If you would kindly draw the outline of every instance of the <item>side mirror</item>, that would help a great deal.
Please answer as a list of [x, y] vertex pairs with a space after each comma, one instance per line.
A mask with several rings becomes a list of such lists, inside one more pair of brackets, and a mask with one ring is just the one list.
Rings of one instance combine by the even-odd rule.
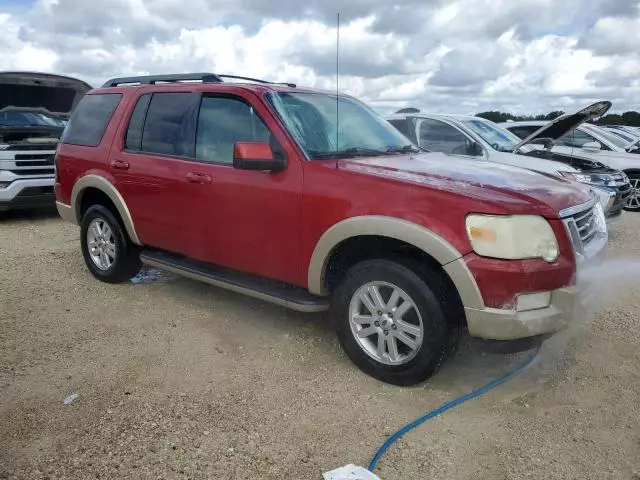
[[270, 145], [265, 142], [236, 142], [234, 146], [233, 165], [235, 169], [266, 171], [272, 171], [276, 172], [284, 169], [286, 165], [285, 158], [279, 159], [274, 158], [273, 152]]
[[601, 150], [601, 144], [598, 142], [588, 142], [582, 145], [582, 149], [588, 151], [593, 152], [597, 152]]

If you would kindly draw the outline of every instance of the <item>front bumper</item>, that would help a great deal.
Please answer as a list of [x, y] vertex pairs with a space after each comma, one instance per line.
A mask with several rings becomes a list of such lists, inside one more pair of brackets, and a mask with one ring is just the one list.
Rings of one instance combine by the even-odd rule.
[[[570, 209], [561, 214], [562, 229], [566, 229], [568, 238], [559, 239], [563, 244], [570, 241], [573, 258], [561, 257], [555, 264], [533, 261], [521, 262], [492, 260], [470, 254], [445, 266], [445, 270], [453, 281], [463, 303], [469, 334], [473, 337], [495, 340], [512, 340], [553, 333], [566, 327], [585, 313], [581, 296], [588, 288], [584, 272], [601, 264], [605, 257], [608, 238], [604, 216], [595, 200], [588, 205]], [[564, 278], [565, 286], [558, 285], [558, 278]], [[567, 247], [561, 247], [561, 251], [569, 252]], [[584, 212], [593, 212], [590, 218]], [[596, 230], [590, 230], [592, 224]]]
[[547, 307], [522, 311], [491, 308], [476, 309], [472, 308], [465, 308], [469, 334], [474, 337], [496, 340], [511, 340], [525, 338], [558, 331], [566, 327], [575, 316], [579, 314], [581, 307], [579, 291], [578, 287], [572, 286], [550, 291], [550, 302]]
[[53, 189], [54, 177], [48, 178], [35, 178], [14, 180], [6, 188], [0, 188], [0, 211], [5, 211], [17, 209], [26, 209], [46, 207], [53, 207], [55, 204], [55, 197]]
[[604, 212], [607, 222], [612, 221], [621, 217], [629, 197], [632, 191], [631, 185], [628, 183], [618, 187], [592, 187], [592, 189], [597, 195]]

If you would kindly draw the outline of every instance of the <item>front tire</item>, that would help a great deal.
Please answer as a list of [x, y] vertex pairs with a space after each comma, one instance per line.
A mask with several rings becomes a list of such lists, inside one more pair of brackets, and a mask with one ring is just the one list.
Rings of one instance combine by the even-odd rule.
[[86, 265], [93, 276], [99, 280], [108, 283], [120, 283], [131, 279], [140, 271], [142, 264], [140, 258], [140, 248], [131, 242], [121, 222], [112, 212], [102, 205], [93, 205], [85, 213], [81, 222], [81, 248]]
[[640, 173], [629, 173], [628, 176], [631, 184], [632, 190], [627, 200], [627, 205], [623, 208], [628, 211], [636, 212], [640, 211]]
[[446, 307], [439, 299], [444, 299], [442, 282], [433, 272], [423, 275], [418, 275], [419, 268], [387, 260], [367, 260], [351, 268], [335, 292], [332, 308], [332, 316], [339, 341], [350, 359], [362, 370], [369, 375], [384, 382], [401, 386], [413, 385], [426, 380], [437, 371], [447, 356], [453, 351], [454, 338], [459, 330], [450, 327], [446, 315]]

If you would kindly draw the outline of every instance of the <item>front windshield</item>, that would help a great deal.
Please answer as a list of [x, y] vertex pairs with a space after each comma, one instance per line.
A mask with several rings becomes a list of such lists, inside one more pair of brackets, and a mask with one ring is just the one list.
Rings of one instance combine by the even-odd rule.
[[[330, 158], [332, 154], [336, 156], [340, 152], [346, 152], [352, 155], [372, 155], [405, 148], [414, 148], [409, 140], [378, 114], [363, 103], [352, 98], [323, 93], [291, 92], [270, 92], [267, 97], [287, 128], [310, 159]], [[337, 109], [339, 117], [335, 118]]]
[[511, 132], [496, 125], [490, 122], [478, 119], [472, 119], [468, 120], [464, 120], [463, 124], [479, 136], [495, 150], [503, 152], [512, 152], [521, 139]]
[[583, 125], [583, 128], [597, 136], [602, 137], [600, 138], [611, 145], [608, 146], [615, 146], [619, 150], [624, 150], [628, 146], [628, 142], [614, 134], [609, 132], [605, 129], [592, 125]]
[[27, 126], [37, 126], [60, 127], [65, 127], [65, 121], [61, 119], [41, 113], [16, 111], [6, 111], [4, 112], [0, 112], [0, 126], [14, 126], [18, 127]]

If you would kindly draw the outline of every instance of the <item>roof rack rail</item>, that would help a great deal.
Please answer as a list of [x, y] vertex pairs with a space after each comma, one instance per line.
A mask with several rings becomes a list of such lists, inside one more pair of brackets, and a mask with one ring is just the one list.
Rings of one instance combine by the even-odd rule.
[[121, 85], [130, 85], [134, 84], [143, 85], [149, 85], [159, 83], [166, 83], [192, 81], [200, 81], [203, 83], [219, 83], [224, 82], [220, 76], [213, 73], [186, 73], [184, 74], [175, 74], [157, 75], [139, 76], [114, 78], [109, 80], [103, 84], [102, 88], [111, 87], [115, 87]]
[[253, 82], [265, 84], [284, 85], [294, 88], [298, 87], [295, 83], [281, 82], [273, 82], [254, 78], [242, 76], [222, 74], [217, 74], [218, 77], [225, 78], [245, 80], [251, 81]]
[[208, 73], [187, 73], [183, 74], [176, 74], [154, 75], [126, 77], [112, 78], [103, 84], [102, 88], [114, 87], [122, 85], [150, 85], [158, 83], [167, 83], [193, 81], [200, 81], [203, 83], [224, 83], [223, 78], [246, 80], [252, 82], [264, 84], [283, 85], [296, 88], [296, 84], [292, 83], [278, 82], [274, 82], [243, 76]]

